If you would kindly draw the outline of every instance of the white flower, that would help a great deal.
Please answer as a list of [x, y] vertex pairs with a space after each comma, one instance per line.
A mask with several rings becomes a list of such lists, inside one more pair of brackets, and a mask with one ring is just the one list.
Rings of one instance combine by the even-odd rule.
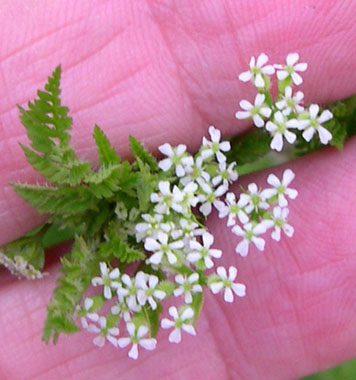
[[203, 234], [205, 230], [201, 228], [197, 228], [199, 227], [197, 223], [193, 222], [192, 220], [188, 220], [183, 218], [179, 220], [179, 228], [178, 228], [173, 231], [172, 231], [171, 235], [173, 239], [177, 239], [180, 237], [186, 238], [190, 239]]
[[225, 161], [219, 163], [219, 168], [218, 175], [213, 178], [212, 181], [213, 185], [216, 186], [220, 184], [222, 182], [224, 186], [229, 186], [229, 184], [237, 180], [238, 178], [238, 174], [236, 170], [234, 170], [234, 166], [236, 165], [236, 162], [232, 162], [227, 168], [227, 165]]
[[[119, 294], [118, 295], [118, 299], [115, 305], [111, 307], [111, 313], [114, 315], [118, 315], [123, 317], [126, 322], [130, 321], [131, 319], [131, 314], [135, 312], [139, 312], [141, 310], [141, 306], [137, 305], [132, 308], [129, 307], [126, 300], [126, 297]], [[121, 294], [122, 289], [121, 287], [120, 292]]]
[[152, 338], [143, 338], [149, 331], [146, 326], [141, 326], [137, 329], [133, 323], [130, 322], [126, 325], [128, 333], [131, 336], [118, 339], [118, 347], [123, 348], [132, 343], [132, 346], [128, 354], [129, 357], [136, 360], [138, 357], [138, 345], [139, 345], [147, 350], [151, 350], [155, 349], [157, 343], [156, 339]]
[[239, 203], [236, 203], [236, 198], [234, 193], [230, 192], [226, 194], [226, 204], [221, 201], [216, 201], [214, 205], [219, 212], [219, 218], [223, 218], [228, 216], [227, 226], [231, 226], [235, 225], [238, 218], [242, 224], [248, 223], [249, 219], [244, 210], [243, 207], [240, 207]]
[[190, 243], [190, 247], [193, 251], [187, 255], [187, 260], [192, 263], [195, 263], [201, 260], [204, 262], [206, 268], [212, 268], [214, 264], [211, 257], [218, 258], [222, 257], [222, 251], [217, 249], [212, 249], [210, 248], [214, 241], [214, 236], [207, 232], [202, 235], [203, 245], [202, 245], [197, 241], [193, 239]]
[[268, 56], [262, 52], [258, 57], [256, 63], [255, 57], [251, 57], [249, 65], [250, 70], [242, 73], [238, 77], [240, 81], [246, 82], [252, 79], [256, 87], [260, 88], [265, 86], [265, 82], [263, 76], [263, 75], [270, 75], [274, 74], [275, 70], [272, 65], [263, 66], [268, 62]]
[[183, 186], [185, 186], [191, 182], [193, 181], [197, 182], [202, 181], [209, 182], [210, 180], [210, 175], [205, 171], [203, 166], [204, 164], [203, 158], [199, 156], [193, 164], [192, 166], [186, 168], [186, 171], [187, 175], [179, 180]]
[[265, 95], [260, 93], [256, 95], [255, 101], [253, 105], [246, 100], [240, 100], [240, 107], [246, 111], [238, 111], [235, 115], [237, 119], [245, 119], [252, 118], [256, 127], [264, 127], [264, 122], [263, 117], [268, 119], [273, 111], [264, 103], [265, 99]]
[[192, 297], [192, 293], [198, 292], [202, 292], [202, 287], [198, 284], [199, 278], [199, 274], [197, 273], [192, 273], [189, 277], [178, 274], [175, 278], [175, 282], [181, 285], [174, 290], [174, 295], [177, 297], [183, 294], [184, 294], [185, 298], [185, 303], [188, 304], [192, 303], [193, 299]]
[[238, 203], [239, 207], [243, 207], [248, 214], [252, 212], [253, 210], [257, 211], [260, 209], [269, 209], [269, 205], [266, 201], [266, 197], [265, 199], [264, 193], [259, 191], [257, 185], [254, 183], [252, 183], [248, 185], [248, 193], [244, 193], [240, 194], [240, 197]]
[[268, 199], [278, 194], [278, 203], [280, 207], [284, 207], [288, 205], [288, 202], [285, 196], [287, 196], [291, 199], [295, 199], [298, 194], [297, 190], [288, 187], [295, 177], [295, 175], [292, 170], [286, 169], [283, 174], [282, 181], [279, 180], [274, 174], [270, 174], [267, 179], [267, 183], [274, 187], [270, 189], [266, 189], [262, 191], [264, 197]]
[[178, 313], [177, 308], [173, 306], [171, 306], [168, 311], [170, 315], [173, 319], [173, 321], [164, 317], [161, 322], [161, 327], [165, 329], [169, 328], [174, 327], [174, 330], [170, 333], [169, 338], [170, 343], [179, 343], [181, 340], [181, 329], [188, 333], [192, 335], [196, 335], [195, 329], [191, 323], [187, 323], [187, 321], [192, 319], [194, 315], [193, 309], [189, 307], [185, 309], [182, 313]]
[[281, 208], [277, 206], [273, 210], [273, 215], [272, 219], [274, 226], [274, 230], [273, 230], [271, 235], [272, 239], [277, 240], [275, 241], [280, 241], [281, 235], [281, 228], [285, 233], [288, 237], [292, 237], [294, 233], [294, 228], [290, 225], [287, 222], [287, 217], [290, 211], [286, 208]]
[[155, 206], [155, 211], [160, 214], [169, 214], [171, 207], [175, 211], [179, 213], [183, 213], [183, 208], [181, 204], [183, 197], [181, 190], [176, 186], [173, 187], [173, 191], [171, 191], [169, 181], [159, 181], [158, 186], [161, 193], [152, 193], [150, 197], [152, 203], [157, 203], [156, 208]]
[[318, 132], [321, 143], [325, 145], [329, 143], [332, 138], [332, 134], [324, 127], [321, 124], [333, 118], [333, 114], [328, 110], [324, 110], [319, 117], [318, 115], [319, 111], [319, 107], [316, 103], [309, 106], [309, 113], [305, 114], [301, 114], [299, 121], [299, 129], [304, 130], [302, 135], [305, 140], [309, 142], [312, 138], [316, 130]]
[[259, 235], [265, 233], [268, 226], [270, 226], [270, 222], [264, 221], [262, 223], [256, 224], [249, 223], [245, 224], [243, 230], [239, 225], [235, 225], [232, 229], [232, 232], [238, 236], [244, 238], [241, 242], [237, 244], [235, 251], [244, 257], [248, 255], [249, 244], [251, 241], [254, 243], [258, 250], [263, 251], [264, 249], [265, 243], [264, 239], [258, 236]]
[[145, 249], [154, 253], [148, 260], [148, 262], [156, 265], [160, 264], [164, 255], [166, 255], [169, 263], [172, 265], [177, 262], [177, 258], [175, 250], [180, 249], [184, 247], [184, 241], [180, 240], [168, 243], [168, 235], [162, 232], [158, 232], [158, 239], [148, 238], [145, 241]]
[[297, 63], [299, 59], [299, 54], [297, 53], [291, 53], [287, 55], [286, 62], [288, 64], [284, 65], [276, 64], [274, 68], [278, 69], [276, 73], [279, 80], [283, 80], [287, 78], [287, 77], [291, 77], [293, 82], [297, 85], [300, 85], [303, 81], [302, 77], [297, 73], [297, 71], [302, 72], [306, 71], [307, 67], [307, 63]]
[[[138, 285], [139, 289], [137, 293], [137, 298], [140, 305], [143, 306], [148, 301], [153, 311], [157, 308], [157, 304], [155, 298], [162, 301], [166, 297], [166, 293], [164, 291], [157, 289], [157, 287], [159, 280], [157, 276], [153, 275], [149, 275], [141, 271], [136, 274], [136, 284]], [[148, 286], [147, 284], [148, 281]]]
[[103, 347], [106, 339], [112, 344], [117, 347], [117, 338], [114, 337], [119, 335], [119, 329], [116, 327], [108, 328], [107, 325], [107, 321], [105, 317], [101, 316], [98, 321], [100, 328], [92, 324], [88, 326], [88, 331], [91, 332], [95, 333], [99, 333], [99, 335], [98, 336], [94, 338], [93, 343], [99, 347]]
[[145, 222], [138, 223], [135, 227], [136, 231], [136, 238], [137, 242], [139, 242], [144, 238], [148, 236], [155, 237], [157, 236], [157, 234], [161, 229], [161, 224], [163, 220], [163, 215], [161, 214], [156, 214], [152, 215], [148, 214], [144, 214], [143, 213], [142, 218]]
[[212, 204], [214, 204], [215, 205], [217, 198], [225, 194], [228, 189], [228, 187], [223, 184], [218, 187], [214, 192], [210, 185], [202, 181], [198, 181], [201, 188], [205, 194], [200, 194], [199, 197], [199, 201], [202, 203], [198, 210], [206, 217], [211, 213], [212, 209]]
[[125, 289], [123, 286], [119, 287], [117, 291], [118, 297], [125, 300], [130, 309], [134, 311], [138, 309], [137, 298], [138, 287], [136, 278], [134, 282], [129, 275], [125, 274], [121, 277], [121, 282], [125, 285]]
[[196, 196], [196, 192], [198, 188], [198, 185], [194, 182], [190, 182], [188, 183], [187, 183], [182, 191], [183, 197], [181, 204], [186, 207], [184, 208], [186, 213], [190, 211], [191, 207], [195, 207], [200, 199]]
[[288, 128], [298, 128], [299, 124], [298, 120], [294, 119], [289, 120], [278, 110], [274, 115], [274, 119], [272, 123], [272, 121], [268, 121], [266, 125], [266, 129], [270, 132], [273, 137], [270, 145], [271, 149], [273, 149], [277, 151], [281, 151], [283, 147], [283, 135], [290, 144], [294, 143], [296, 139], [296, 135], [294, 133], [290, 132]]
[[94, 277], [91, 282], [93, 286], [104, 285], [104, 296], [107, 300], [112, 298], [112, 288], [118, 288], [120, 284], [116, 281], [114, 280], [118, 280], [120, 276], [120, 272], [118, 268], [116, 268], [111, 271], [109, 271], [105, 262], [101, 262], [100, 267], [101, 277]]
[[211, 138], [211, 142], [204, 137], [203, 136], [203, 140], [202, 144], [204, 149], [201, 152], [201, 156], [204, 160], [215, 154], [218, 162], [226, 161], [226, 156], [221, 152], [228, 152], [231, 148], [230, 142], [226, 141], [220, 142], [221, 136], [221, 132], [213, 126], [209, 126], [209, 133]]
[[236, 279], [237, 273], [237, 269], [231, 265], [229, 268], [229, 276], [227, 276], [226, 268], [222, 267], [217, 267], [217, 274], [219, 278], [217, 281], [215, 280], [209, 285], [212, 292], [215, 294], [219, 293], [224, 288], [224, 300], [229, 303], [233, 302], [234, 298], [233, 292], [240, 297], [245, 296], [246, 292], [246, 286], [240, 283], [236, 283], [232, 282]]
[[276, 103], [276, 107], [280, 110], [282, 111], [283, 115], [288, 116], [291, 112], [300, 113], [304, 111], [304, 107], [300, 105], [304, 97], [304, 95], [302, 91], [298, 91], [292, 98], [292, 89], [289, 85], [285, 89], [285, 93], [281, 100], [277, 101]]
[[99, 316], [97, 313], [91, 312], [91, 308], [93, 307], [94, 303], [93, 299], [88, 297], [86, 297], [84, 301], [84, 306], [85, 316], [81, 317], [81, 321], [83, 328], [87, 329], [89, 325], [87, 319], [87, 318], [91, 321], [96, 322], [99, 320]]
[[187, 148], [186, 145], [180, 144], [174, 149], [170, 144], [166, 143], [158, 147], [159, 150], [169, 158], [164, 159], [159, 162], [159, 167], [164, 171], [168, 171], [172, 166], [176, 166], [175, 167], [176, 176], [181, 177], [185, 175], [185, 167], [193, 165], [193, 158], [185, 153]]

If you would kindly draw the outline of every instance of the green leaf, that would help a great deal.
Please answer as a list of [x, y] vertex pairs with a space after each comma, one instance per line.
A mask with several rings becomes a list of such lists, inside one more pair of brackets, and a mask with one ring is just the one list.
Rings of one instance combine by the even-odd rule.
[[193, 300], [191, 306], [194, 312], [193, 323], [194, 327], [195, 326], [197, 322], [201, 312], [203, 304], [204, 299], [204, 295], [203, 292], [199, 292], [201, 293], [195, 293], [193, 296]]
[[159, 169], [157, 162], [157, 161], [151, 153], [145, 149], [141, 143], [132, 136], [129, 137], [130, 144], [130, 148], [132, 153], [135, 157], [140, 159], [143, 163], [147, 164], [153, 172], [157, 172]]
[[86, 289], [90, 286], [91, 280], [99, 271], [99, 257], [95, 253], [95, 244], [91, 243], [89, 247], [82, 237], [76, 236], [74, 245], [72, 251], [61, 259], [62, 266], [61, 270], [62, 274], [58, 281], [59, 284], [54, 291], [53, 296], [47, 308], [47, 315], [42, 338], [47, 344], [51, 338], [55, 344], [57, 341], [60, 333], [74, 333], [81, 329], [75, 324], [75, 312], [77, 306], [80, 302]]
[[33, 207], [37, 208], [40, 213], [56, 213], [60, 215], [72, 215], [83, 212], [89, 209], [97, 209], [96, 205], [96, 201], [92, 192], [87, 188], [82, 186], [61, 188], [22, 184], [12, 184], [15, 191]]
[[96, 142], [99, 158], [100, 163], [105, 166], [115, 165], [120, 163], [120, 158], [115, 151], [115, 149], [111, 147], [111, 145], [109, 141], [102, 130], [96, 125], [95, 124], [93, 136]]
[[127, 243], [122, 240], [119, 236], [114, 236], [109, 240], [101, 243], [98, 248], [100, 255], [105, 258], [109, 261], [115, 258], [119, 259], [120, 262], [127, 263], [145, 259], [145, 256], [142, 251], [132, 247]]

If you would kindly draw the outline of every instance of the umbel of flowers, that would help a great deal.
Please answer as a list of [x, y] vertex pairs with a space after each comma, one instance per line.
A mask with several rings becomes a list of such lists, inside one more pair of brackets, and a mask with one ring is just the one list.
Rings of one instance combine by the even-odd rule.
[[[223, 253], [214, 243], [214, 237], [204, 223], [215, 208], [219, 218], [225, 218], [227, 226], [236, 237], [236, 254], [246, 257], [252, 245], [262, 252], [265, 247], [264, 234], [268, 233], [276, 241], [280, 241], [282, 234], [292, 238], [294, 230], [288, 222], [288, 203], [297, 197], [297, 191], [290, 186], [295, 176], [291, 169], [285, 170], [281, 179], [271, 173], [267, 179], [267, 188], [261, 189], [253, 182], [237, 194], [229, 190], [230, 185], [238, 180], [235, 162], [227, 162], [226, 154], [230, 149], [230, 142], [221, 140], [221, 131], [210, 125], [208, 137], [204, 137], [199, 151], [194, 155], [188, 153], [185, 145], [172, 146], [166, 142], [158, 148], [165, 157], [159, 163], [160, 169], [168, 174], [169, 180], [159, 181], [155, 190], [151, 193], [149, 209], [131, 231], [132, 238], [142, 243], [147, 258], [130, 272], [124, 273], [120, 268], [105, 262], [100, 262], [100, 274], [92, 279], [92, 285], [101, 291], [98, 295], [85, 298], [83, 305], [77, 310], [84, 328], [95, 334], [94, 345], [103, 346], [106, 341], [119, 348], [130, 346], [128, 353], [130, 358], [137, 359], [140, 348], [152, 350], [157, 346], [156, 334], [160, 327], [169, 330], [168, 340], [172, 343], [181, 343], [183, 333], [196, 336], [196, 325], [203, 302], [203, 294], [206, 288], [229, 303], [246, 294], [246, 286], [237, 280], [238, 271], [235, 266], [224, 267], [220, 263]], [[271, 148], [280, 151], [285, 140], [292, 144], [296, 139], [293, 129], [301, 130], [304, 138], [309, 141], [316, 131], [325, 145], [333, 136], [321, 125], [333, 116], [329, 111], [323, 111], [319, 116], [319, 107], [314, 104], [307, 109], [302, 105], [303, 95], [301, 91], [293, 93], [293, 86], [303, 83], [300, 73], [306, 70], [308, 64], [298, 63], [299, 55], [295, 53], [288, 55], [286, 65], [266, 65], [268, 58], [264, 53], [256, 59], [252, 56], [248, 70], [238, 77], [243, 81], [250, 81], [259, 90], [253, 104], [246, 100], [239, 102], [243, 111], [238, 111], [235, 116], [240, 119], [251, 118], [258, 129], [265, 127], [272, 135]], [[276, 73], [278, 83], [278, 93], [274, 103], [270, 94], [271, 76]], [[162, 302], [168, 298], [174, 298], [176, 306], [171, 306], [166, 314]], [[147, 323], [148, 319], [154, 323]]]

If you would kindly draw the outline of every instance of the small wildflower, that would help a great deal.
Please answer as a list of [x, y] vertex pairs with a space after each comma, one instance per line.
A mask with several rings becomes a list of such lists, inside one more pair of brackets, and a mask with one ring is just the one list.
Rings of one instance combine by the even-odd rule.
[[158, 232], [161, 230], [161, 224], [163, 220], [163, 215], [161, 214], [156, 214], [152, 215], [148, 214], [144, 214], [143, 213], [142, 218], [146, 222], [137, 223], [135, 229], [136, 227], [136, 238], [137, 242], [139, 242], [144, 238], [148, 236], [152, 237], [156, 237]]
[[197, 157], [195, 161], [192, 166], [186, 168], [186, 171], [187, 175], [179, 180], [183, 186], [185, 186], [191, 182], [197, 182], [202, 181], [209, 182], [210, 180], [210, 176], [204, 169], [204, 161], [202, 157]]
[[287, 196], [292, 200], [296, 198], [298, 194], [297, 190], [288, 187], [293, 180], [295, 176], [292, 170], [286, 169], [283, 174], [281, 182], [276, 175], [272, 174], [268, 175], [267, 182], [274, 188], [262, 190], [263, 195], [268, 199], [274, 196], [278, 195], [278, 203], [280, 207], [284, 207], [288, 205], [288, 202], [285, 196]]
[[189, 307], [185, 309], [182, 313], [178, 313], [177, 308], [173, 306], [171, 306], [168, 311], [170, 315], [173, 319], [173, 321], [164, 317], [161, 322], [161, 327], [165, 329], [169, 328], [174, 327], [174, 330], [170, 333], [169, 338], [170, 343], [180, 343], [181, 339], [181, 329], [188, 333], [192, 335], [196, 335], [195, 329], [192, 324], [187, 322], [193, 318], [194, 314], [193, 309]]
[[175, 278], [175, 282], [180, 285], [180, 286], [175, 289], [173, 294], [177, 297], [183, 294], [184, 294], [185, 299], [185, 303], [188, 304], [192, 303], [193, 299], [192, 297], [192, 293], [198, 292], [202, 292], [202, 288], [200, 284], [198, 283], [199, 279], [199, 274], [197, 273], [193, 273], [187, 277], [180, 274], [178, 274]]
[[201, 152], [201, 156], [203, 159], [207, 159], [215, 154], [218, 162], [226, 161], [226, 156], [221, 152], [228, 152], [231, 148], [230, 142], [226, 141], [220, 142], [221, 136], [221, 132], [213, 126], [209, 126], [209, 133], [211, 138], [211, 142], [204, 137], [203, 138], [203, 149]]
[[129, 334], [129, 337], [118, 338], [118, 345], [121, 349], [125, 347], [132, 343], [132, 346], [128, 354], [129, 357], [136, 360], [138, 357], [138, 345], [139, 345], [147, 350], [154, 350], [157, 343], [156, 339], [152, 338], [143, 338], [149, 331], [147, 327], [142, 325], [137, 328], [133, 323], [130, 322], [126, 324], [127, 330]]
[[268, 56], [262, 52], [258, 57], [256, 62], [255, 57], [251, 57], [249, 65], [250, 69], [247, 71], [240, 74], [238, 78], [242, 81], [245, 82], [252, 80], [256, 87], [260, 88], [265, 86], [264, 75], [270, 75], [274, 74], [275, 70], [272, 65], [263, 66], [268, 62]]
[[300, 105], [304, 97], [304, 95], [302, 91], [298, 91], [293, 97], [292, 94], [292, 89], [289, 85], [285, 89], [285, 93], [281, 100], [277, 101], [276, 103], [276, 107], [281, 111], [283, 115], [287, 116], [292, 113], [290, 112], [300, 113], [304, 111], [304, 107]]
[[140, 305], [143, 306], [147, 302], [151, 305], [152, 310], [156, 310], [157, 306], [155, 299], [162, 300], [166, 297], [166, 293], [164, 291], [157, 289], [157, 287], [159, 280], [157, 276], [153, 275], [148, 275], [141, 271], [136, 274], [136, 282], [139, 289], [137, 293], [137, 298]]
[[234, 170], [234, 168], [236, 164], [236, 162], [234, 162], [230, 163], [228, 167], [227, 166], [226, 162], [220, 162], [219, 164], [219, 168], [218, 175], [213, 178], [211, 183], [215, 186], [219, 185], [222, 182], [225, 187], [228, 187], [229, 185], [230, 184], [238, 179], [238, 174], [236, 170]]
[[260, 93], [256, 95], [254, 106], [249, 101], [245, 100], [240, 101], [240, 107], [245, 111], [238, 111], [235, 115], [237, 119], [245, 119], [252, 118], [254, 123], [258, 128], [263, 127], [265, 123], [263, 118], [267, 118], [271, 116], [272, 110], [264, 103], [265, 99], [265, 95]]
[[223, 184], [219, 186], [216, 190], [213, 190], [210, 185], [206, 183], [201, 181], [199, 184], [204, 193], [199, 195], [199, 200], [201, 203], [201, 207], [200, 205], [199, 210], [206, 218], [212, 211], [212, 204], [216, 205], [215, 204], [219, 197], [226, 193], [228, 189], [228, 187]]
[[118, 268], [116, 268], [111, 271], [109, 271], [105, 262], [101, 262], [100, 267], [101, 277], [94, 277], [92, 280], [92, 284], [93, 286], [104, 285], [104, 296], [107, 300], [112, 298], [112, 288], [116, 288], [116, 290], [119, 286], [119, 282], [114, 280], [118, 280], [120, 276], [120, 272]]
[[264, 193], [259, 191], [257, 185], [254, 183], [252, 183], [248, 185], [248, 192], [246, 193], [242, 193], [239, 200], [238, 204], [241, 208], [242, 206], [246, 212], [246, 213], [250, 214], [253, 210], [257, 212], [260, 208], [265, 210], [269, 208], [269, 204], [266, 201], [266, 197], [265, 199]]
[[262, 222], [257, 224], [249, 223], [245, 224], [243, 230], [239, 225], [235, 225], [232, 229], [232, 232], [238, 236], [244, 238], [241, 242], [237, 244], [235, 251], [244, 257], [248, 255], [249, 244], [251, 241], [254, 243], [258, 250], [263, 251], [264, 249], [265, 243], [264, 239], [258, 236], [259, 235], [265, 233], [267, 228], [267, 221]]
[[187, 147], [183, 144], [179, 144], [176, 148], [172, 148], [170, 144], [166, 143], [158, 147], [158, 149], [169, 158], [164, 159], [159, 162], [159, 167], [164, 171], [168, 171], [173, 165], [175, 168], [175, 172], [178, 177], [183, 177], [185, 174], [185, 167], [193, 165], [193, 158], [185, 153]]
[[225, 198], [226, 204], [221, 201], [216, 201], [215, 206], [219, 212], [219, 218], [223, 218], [228, 216], [227, 226], [229, 227], [235, 225], [238, 218], [241, 223], [244, 224], [250, 220], [244, 210], [244, 208], [240, 206], [238, 202], [236, 204], [236, 197], [234, 193], [230, 192], [227, 193]]
[[160, 214], [169, 214], [171, 207], [175, 211], [179, 213], [183, 213], [183, 208], [181, 204], [183, 199], [183, 195], [180, 189], [175, 185], [172, 192], [170, 188], [170, 183], [167, 181], [159, 181], [158, 186], [161, 193], [152, 193], [150, 197], [152, 203], [157, 203], [156, 208], [155, 206], [155, 211]]
[[179, 240], [168, 243], [168, 235], [162, 232], [158, 232], [158, 239], [148, 238], [145, 241], [145, 249], [154, 253], [148, 260], [148, 262], [156, 265], [160, 264], [162, 260], [164, 255], [166, 255], [169, 263], [172, 265], [177, 262], [177, 257], [174, 250], [180, 249], [184, 247], [184, 242], [181, 240]]
[[203, 245], [202, 245], [197, 241], [193, 239], [190, 243], [190, 247], [192, 252], [188, 254], [187, 259], [190, 263], [195, 263], [201, 260], [204, 262], [206, 268], [211, 269], [214, 264], [211, 257], [218, 258], [222, 257], [222, 251], [217, 249], [210, 248], [214, 241], [214, 236], [207, 232], [202, 235]]
[[291, 144], [295, 143], [296, 138], [296, 134], [289, 131], [289, 128], [294, 128], [299, 129], [299, 124], [296, 119], [292, 119], [288, 120], [279, 110], [274, 115], [274, 119], [272, 123], [272, 121], [268, 121], [266, 125], [266, 129], [270, 132], [273, 137], [270, 145], [271, 149], [273, 149], [277, 151], [281, 151], [283, 147], [283, 136]]
[[105, 344], [106, 339], [112, 344], [117, 347], [117, 338], [114, 337], [119, 335], [119, 329], [116, 327], [108, 328], [107, 325], [107, 321], [105, 317], [101, 316], [98, 321], [100, 328], [92, 324], [88, 326], [88, 331], [91, 332], [95, 333], [99, 333], [99, 335], [98, 336], [94, 338], [93, 343], [99, 347], [103, 347]]
[[324, 110], [319, 117], [318, 115], [319, 111], [319, 106], [316, 104], [311, 104], [309, 108], [308, 113], [300, 115], [299, 124], [299, 129], [303, 131], [302, 135], [305, 140], [309, 142], [314, 135], [315, 131], [318, 132], [321, 143], [325, 145], [329, 143], [333, 136], [326, 128], [320, 125], [333, 118], [333, 114], [328, 110]]
[[229, 303], [233, 302], [234, 298], [233, 292], [240, 297], [245, 296], [246, 292], [246, 286], [240, 283], [236, 283], [232, 282], [236, 279], [237, 273], [237, 269], [231, 265], [229, 268], [229, 275], [227, 275], [226, 269], [221, 266], [217, 268], [217, 272], [218, 280], [214, 279], [209, 285], [212, 292], [215, 294], [219, 293], [224, 288], [224, 300]]
[[287, 55], [286, 62], [288, 64], [284, 65], [276, 64], [275, 67], [277, 70], [276, 74], [279, 80], [283, 80], [287, 78], [287, 77], [291, 77], [293, 82], [297, 85], [301, 85], [303, 81], [302, 77], [296, 72], [302, 72], [306, 71], [307, 67], [307, 63], [297, 63], [299, 59], [299, 54], [297, 53], [291, 53]]
[[280, 241], [281, 235], [281, 229], [288, 237], [292, 237], [294, 233], [294, 228], [290, 225], [287, 223], [287, 219], [289, 212], [290, 211], [286, 208], [282, 208], [277, 206], [273, 210], [273, 215], [272, 219], [274, 227], [274, 230], [273, 230], [271, 235], [272, 239], [277, 240], [275, 241]]

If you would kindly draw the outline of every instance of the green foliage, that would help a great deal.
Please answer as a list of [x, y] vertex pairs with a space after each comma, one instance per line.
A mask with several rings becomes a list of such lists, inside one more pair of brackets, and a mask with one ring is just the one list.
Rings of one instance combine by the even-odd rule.
[[120, 158], [112, 147], [109, 141], [102, 130], [96, 125], [95, 124], [93, 136], [95, 140], [99, 157], [99, 162], [104, 166], [116, 165], [120, 163]]
[[156, 159], [151, 154], [151, 153], [144, 148], [143, 145], [132, 136], [129, 137], [130, 147], [131, 151], [135, 158], [139, 158], [142, 162], [148, 165], [152, 171], [156, 172], [159, 168]]
[[62, 274], [58, 281], [59, 284], [54, 291], [53, 296], [47, 308], [47, 316], [43, 332], [43, 340], [48, 343], [52, 339], [55, 344], [60, 333], [73, 333], [80, 330], [74, 321], [76, 308], [89, 285], [92, 277], [96, 275], [98, 271], [100, 256], [95, 254], [95, 244], [89, 245], [85, 242], [84, 238], [76, 236], [74, 244], [71, 253], [61, 259], [62, 266], [61, 270]]
[[120, 260], [120, 262], [124, 263], [135, 262], [133, 261], [143, 260], [145, 257], [141, 248], [141, 250], [136, 249], [132, 247], [127, 243], [122, 240], [119, 236], [114, 236], [113, 238], [100, 244], [98, 248], [101, 256], [106, 259], [111, 259], [116, 258]]

